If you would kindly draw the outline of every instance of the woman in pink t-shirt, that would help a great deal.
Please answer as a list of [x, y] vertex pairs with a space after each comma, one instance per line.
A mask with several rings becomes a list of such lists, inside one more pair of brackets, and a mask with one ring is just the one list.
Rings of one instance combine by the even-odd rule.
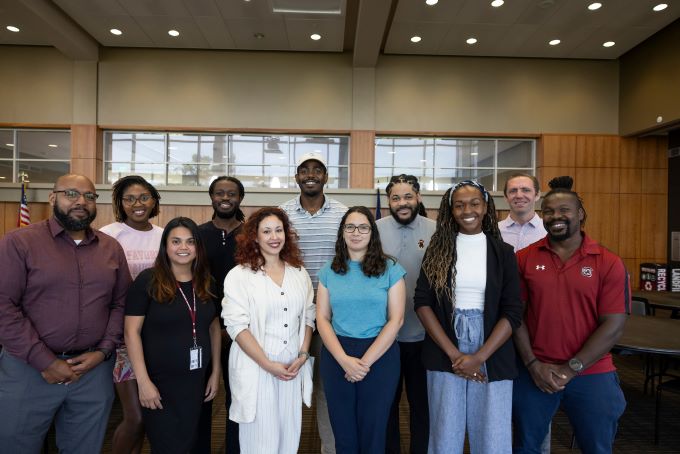
[[[163, 229], [153, 224], [149, 220], [158, 214], [160, 196], [157, 190], [141, 176], [131, 175], [120, 179], [113, 184], [112, 200], [113, 212], [117, 222], [104, 226], [101, 231], [115, 238], [121, 245], [125, 252], [130, 272], [134, 280], [143, 269], [152, 267], [159, 249]], [[123, 419], [113, 434], [112, 453], [141, 453], [144, 436], [144, 430], [136, 380], [125, 345], [120, 345], [116, 351], [116, 360], [113, 373], [115, 388], [121, 402], [123, 413]]]

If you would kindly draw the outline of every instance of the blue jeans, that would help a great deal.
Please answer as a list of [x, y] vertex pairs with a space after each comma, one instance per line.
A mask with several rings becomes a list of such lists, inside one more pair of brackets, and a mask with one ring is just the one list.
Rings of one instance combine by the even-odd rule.
[[[512, 449], [511, 432], [512, 380], [503, 380], [486, 383], [469, 381], [450, 372], [428, 371], [427, 376], [430, 416], [430, 431], [428, 453], [433, 454], [463, 453], [466, 430], [468, 434], [471, 453], [510, 453]], [[458, 348], [462, 353], [471, 354], [477, 352], [484, 342], [483, 315], [482, 310], [467, 310], [455, 309], [453, 326], [458, 342]], [[486, 374], [484, 364], [481, 369]]]
[[[335, 439], [336, 454], [373, 454], [385, 452], [387, 422], [399, 378], [400, 363], [398, 346], [395, 341], [390, 348], [372, 365], [370, 371], [364, 379], [355, 383], [348, 382], [344, 377], [345, 372], [325, 347], [321, 350], [320, 371], [327, 400], [330, 420]], [[347, 355], [360, 358], [376, 338], [360, 339], [338, 336], [339, 341]]]
[[541, 453], [541, 445], [547, 433], [552, 417], [561, 405], [570, 420], [578, 445], [582, 452], [590, 454], [611, 453], [619, 419], [626, 406], [626, 402], [616, 372], [575, 376], [567, 385], [565, 390], [551, 394], [542, 392], [534, 383], [528, 371], [523, 365], [519, 365], [519, 375], [514, 384], [513, 409], [513, 419], [515, 426], [515, 440], [513, 450], [516, 454]]

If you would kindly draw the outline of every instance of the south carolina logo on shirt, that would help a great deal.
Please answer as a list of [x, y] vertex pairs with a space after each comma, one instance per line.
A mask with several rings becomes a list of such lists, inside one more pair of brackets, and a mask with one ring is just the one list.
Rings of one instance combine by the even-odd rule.
[[593, 273], [593, 269], [590, 267], [582, 267], [581, 274], [582, 272], [582, 275], [589, 278], [592, 277]]

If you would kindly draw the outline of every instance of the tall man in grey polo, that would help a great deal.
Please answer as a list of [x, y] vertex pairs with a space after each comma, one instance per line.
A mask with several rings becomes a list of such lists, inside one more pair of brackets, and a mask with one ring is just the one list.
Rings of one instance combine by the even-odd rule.
[[96, 214], [96, 194], [94, 186], [88, 178], [80, 175], [65, 175], [58, 179], [48, 199], [54, 213], [50, 219], [6, 234], [0, 241], [0, 341], [4, 348], [0, 356], [0, 452], [38, 453], [51, 423], [55, 420], [58, 452], [88, 454], [100, 452], [114, 395], [113, 390], [111, 353], [122, 338], [125, 296], [131, 280], [124, 251], [116, 240], [89, 227]]
[[[280, 206], [286, 213], [299, 237], [299, 246], [303, 254], [304, 263], [316, 291], [318, 281], [318, 272], [323, 265], [334, 257], [336, 241], [340, 222], [347, 209], [343, 204], [324, 195], [323, 191], [328, 179], [326, 161], [320, 153], [312, 152], [298, 157], [295, 179], [301, 191], [300, 195]], [[314, 383], [314, 395], [316, 402], [317, 420], [321, 444], [321, 453], [326, 454], [335, 453], [335, 443], [329, 419], [327, 405], [318, 371], [318, 364], [315, 364]], [[311, 354], [318, 357], [322, 343], [319, 336], [315, 334], [312, 341]]]
[[[421, 199], [419, 182], [415, 176], [402, 174], [392, 177], [386, 188], [391, 216], [380, 219], [377, 223], [384, 252], [396, 258], [406, 271], [406, 307], [403, 325], [398, 334], [401, 362], [401, 375], [405, 384], [410, 411], [411, 454], [427, 453], [429, 434], [429, 417], [426, 372], [421, 361], [421, 352], [425, 331], [414, 310], [413, 299], [423, 257], [432, 236], [436, 229], [436, 222], [418, 214]], [[402, 391], [402, 379], [399, 383], [388, 422], [386, 452], [391, 454], [400, 452], [399, 413], [399, 403]]]

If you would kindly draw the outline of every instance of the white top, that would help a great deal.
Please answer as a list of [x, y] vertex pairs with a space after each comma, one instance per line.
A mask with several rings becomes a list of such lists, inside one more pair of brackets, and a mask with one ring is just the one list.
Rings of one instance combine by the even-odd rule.
[[125, 253], [130, 273], [134, 280], [142, 270], [152, 267], [158, 253], [162, 235], [164, 230], [158, 226], [152, 224], [152, 229], [147, 231], [141, 231], [133, 228], [122, 222], [115, 222], [101, 228], [100, 231], [116, 239], [122, 247]]
[[[315, 306], [313, 302], [313, 289], [310, 277], [304, 268], [299, 269], [286, 265], [283, 286], [278, 288], [263, 271], [252, 271], [250, 268], [238, 265], [227, 274], [224, 283], [224, 298], [222, 302], [222, 314], [228, 334], [234, 340], [243, 329], [248, 329], [262, 348], [266, 346], [268, 333], [274, 336], [281, 333], [267, 329], [269, 321], [280, 323], [284, 318], [270, 317], [270, 311], [290, 312], [291, 328], [297, 328], [297, 344], [295, 348], [299, 350], [304, 340], [306, 326], [315, 327]], [[240, 347], [237, 342], [233, 342], [229, 357], [228, 369], [232, 400], [228, 418], [238, 423], [249, 423], [255, 420], [258, 394], [258, 377], [259, 365], [248, 356]], [[311, 357], [304, 365], [300, 372], [301, 392], [305, 405], [311, 406], [312, 380], [312, 362]], [[271, 301], [272, 284], [285, 294], [283, 298]], [[285, 305], [287, 301], [296, 301], [294, 306]]]
[[455, 309], [473, 309], [484, 310], [485, 291], [487, 274], [487, 242], [486, 235], [483, 232], [473, 235], [458, 234], [456, 242], [457, 254], [456, 268], [457, 272], [455, 280], [456, 284], [455, 289]]
[[298, 337], [299, 323], [299, 314], [304, 312], [305, 299], [299, 297], [298, 292], [291, 289], [291, 285], [295, 285], [295, 281], [291, 284], [289, 275], [286, 271], [281, 287], [268, 277], [265, 279], [263, 291], [268, 295], [262, 302], [268, 306], [266, 310], [264, 351], [269, 354], [279, 354], [284, 350], [288, 349], [297, 356], [298, 347], [301, 343]]

